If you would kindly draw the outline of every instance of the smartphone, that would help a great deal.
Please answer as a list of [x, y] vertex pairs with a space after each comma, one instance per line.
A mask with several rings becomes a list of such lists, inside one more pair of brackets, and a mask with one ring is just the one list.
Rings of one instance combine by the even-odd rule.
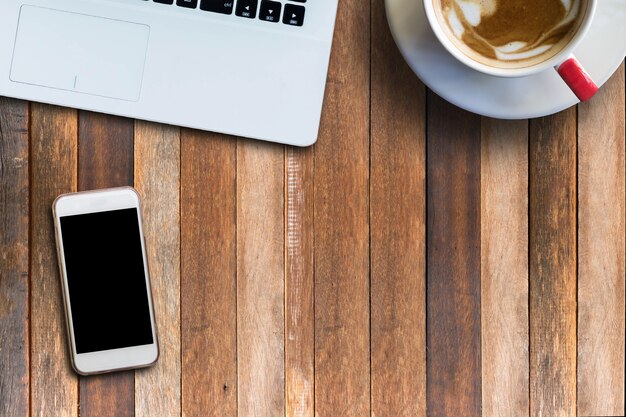
[[145, 244], [143, 236], [140, 197], [132, 187], [116, 188], [67, 194], [57, 197], [53, 204], [53, 214], [72, 367], [81, 375], [87, 375], [148, 366], [155, 363], [159, 354]]

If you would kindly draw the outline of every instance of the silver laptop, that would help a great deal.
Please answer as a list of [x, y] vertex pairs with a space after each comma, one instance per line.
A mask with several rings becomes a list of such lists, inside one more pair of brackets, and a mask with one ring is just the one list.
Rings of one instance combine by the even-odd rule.
[[27, 0], [0, 0], [0, 95], [265, 140], [301, 146], [313, 144], [317, 137], [338, 0]]

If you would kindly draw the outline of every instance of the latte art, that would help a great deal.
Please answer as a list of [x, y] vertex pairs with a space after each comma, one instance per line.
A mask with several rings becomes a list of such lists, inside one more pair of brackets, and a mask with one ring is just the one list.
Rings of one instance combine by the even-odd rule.
[[579, 25], [585, 0], [433, 0], [438, 19], [443, 20], [443, 25], [452, 41], [467, 55], [471, 58], [487, 64], [499, 67], [521, 67], [543, 61], [558, 53], [562, 46], [570, 40]]

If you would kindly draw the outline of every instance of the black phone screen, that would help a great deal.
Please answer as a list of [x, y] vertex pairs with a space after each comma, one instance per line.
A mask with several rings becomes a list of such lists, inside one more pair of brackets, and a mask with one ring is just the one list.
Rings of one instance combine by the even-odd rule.
[[109, 211], [60, 217], [61, 230], [74, 335], [77, 354], [143, 345], [153, 343], [152, 331], [137, 209], [130, 208]]

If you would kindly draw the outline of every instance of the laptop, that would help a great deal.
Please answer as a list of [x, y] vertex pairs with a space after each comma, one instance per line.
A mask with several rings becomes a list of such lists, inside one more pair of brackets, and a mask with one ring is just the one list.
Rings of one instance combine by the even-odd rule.
[[0, 0], [0, 95], [193, 128], [300, 146], [312, 145], [317, 138], [338, 0]]

